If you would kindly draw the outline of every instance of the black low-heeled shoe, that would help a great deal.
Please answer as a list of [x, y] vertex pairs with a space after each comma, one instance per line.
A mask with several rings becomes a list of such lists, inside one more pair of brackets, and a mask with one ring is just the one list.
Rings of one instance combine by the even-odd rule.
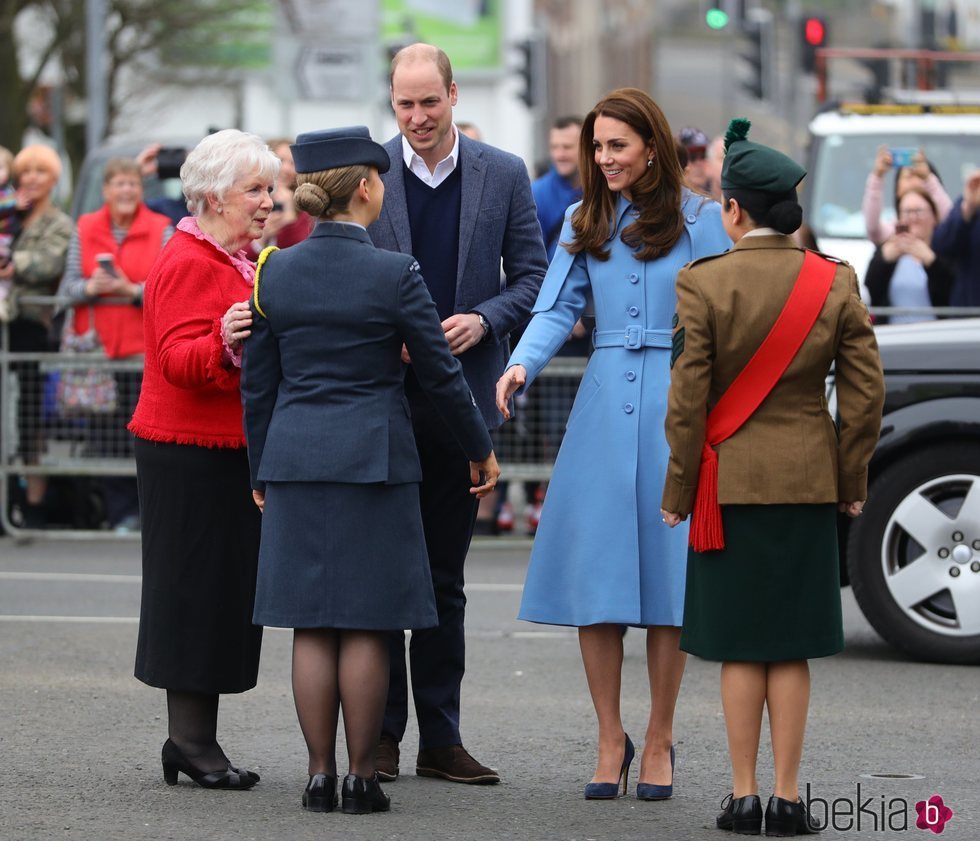
[[745, 796], [735, 799], [732, 794], [728, 794], [721, 804], [723, 811], [716, 819], [717, 828], [738, 834], [753, 835], [759, 835], [761, 831], [763, 813], [759, 796], [755, 794]]
[[787, 837], [798, 835], [817, 834], [826, 828], [812, 817], [801, 798], [795, 802], [773, 795], [769, 800], [765, 814], [765, 832], [766, 836]]
[[374, 812], [388, 811], [390, 807], [390, 799], [381, 788], [376, 774], [371, 778], [361, 778], [349, 773], [344, 780], [342, 788], [342, 811], [346, 814], [366, 814]]
[[225, 770], [206, 772], [191, 763], [178, 746], [168, 738], [162, 747], [161, 758], [165, 782], [172, 786], [177, 784], [178, 772], [182, 772], [202, 787], [216, 789], [245, 790], [254, 786], [259, 780], [259, 775], [249, 771], [237, 768], [229, 764]]
[[311, 775], [302, 796], [302, 804], [304, 809], [314, 812], [332, 812], [336, 807], [338, 802], [337, 791], [337, 776], [331, 776], [321, 773]]

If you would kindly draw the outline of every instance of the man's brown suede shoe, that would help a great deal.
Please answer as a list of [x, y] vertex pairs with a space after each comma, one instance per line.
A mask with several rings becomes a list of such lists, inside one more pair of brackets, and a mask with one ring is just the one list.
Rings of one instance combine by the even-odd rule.
[[422, 750], [418, 753], [416, 772], [418, 776], [436, 777], [455, 782], [469, 784], [495, 784], [500, 782], [499, 774], [492, 769], [478, 763], [461, 744], [447, 747]]
[[386, 782], [394, 782], [398, 776], [400, 752], [398, 742], [392, 737], [386, 734], [382, 734], [376, 752], [376, 772], [379, 779]]

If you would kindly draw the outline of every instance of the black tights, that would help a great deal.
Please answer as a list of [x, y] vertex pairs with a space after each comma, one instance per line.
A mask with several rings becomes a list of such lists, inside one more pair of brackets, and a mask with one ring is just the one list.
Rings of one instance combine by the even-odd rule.
[[219, 695], [179, 691], [167, 689], [169, 737], [181, 750], [190, 762], [205, 772], [225, 770], [229, 763], [216, 738], [217, 716]]
[[337, 773], [335, 752], [338, 717], [342, 706], [350, 773], [371, 779], [375, 772], [375, 753], [380, 734], [387, 694], [389, 667], [388, 633], [379, 631], [332, 629], [296, 629], [294, 633], [292, 668], [293, 689], [298, 718], [309, 751], [309, 774], [324, 773], [335, 777]]

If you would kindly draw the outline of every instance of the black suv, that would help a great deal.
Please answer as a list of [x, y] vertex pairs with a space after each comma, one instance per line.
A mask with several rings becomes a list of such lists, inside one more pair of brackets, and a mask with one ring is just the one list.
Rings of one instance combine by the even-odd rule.
[[865, 617], [886, 640], [917, 659], [964, 664], [980, 664], [980, 318], [882, 326], [876, 329], [886, 381], [886, 398], [881, 436], [870, 467], [869, 499], [861, 517], [841, 524], [842, 583], [850, 583]]

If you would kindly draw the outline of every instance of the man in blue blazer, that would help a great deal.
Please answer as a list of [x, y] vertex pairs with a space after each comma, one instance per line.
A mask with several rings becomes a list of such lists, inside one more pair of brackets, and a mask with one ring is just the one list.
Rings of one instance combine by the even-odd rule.
[[[489, 430], [504, 422], [494, 403], [495, 386], [508, 356], [508, 334], [527, 320], [548, 265], [526, 168], [518, 157], [470, 139], [455, 129], [451, 115], [458, 96], [449, 59], [440, 48], [416, 43], [396, 53], [391, 67], [391, 96], [400, 134], [384, 145], [393, 165], [383, 177], [386, 191], [382, 215], [368, 230], [377, 247], [415, 255], [437, 308], [451, 352], [460, 359], [468, 383]], [[466, 456], [420, 389], [409, 364], [405, 383], [423, 475], [420, 501], [440, 626], [412, 634], [410, 653], [413, 692], [420, 734], [416, 773], [463, 783], [497, 783], [500, 775], [473, 759], [462, 745], [459, 729], [460, 686], [465, 668], [463, 569], [479, 504], [471, 493]], [[403, 634], [392, 635], [390, 692], [378, 754], [378, 777], [389, 782], [398, 776], [399, 746], [407, 725], [408, 691]]]

